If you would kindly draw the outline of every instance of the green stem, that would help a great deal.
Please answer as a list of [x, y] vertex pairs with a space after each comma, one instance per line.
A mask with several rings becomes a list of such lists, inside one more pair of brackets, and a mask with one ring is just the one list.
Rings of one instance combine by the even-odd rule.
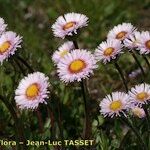
[[150, 69], [150, 64], [146, 56], [144, 55], [142, 55], [149, 69]]
[[124, 136], [120, 143], [120, 145], [118, 149], [119, 150], [123, 150], [124, 146], [125, 145], [127, 140], [128, 140], [129, 137], [130, 139], [130, 130], [131, 132], [130, 128]]
[[125, 79], [122, 71], [118, 63], [116, 61], [114, 64], [118, 72], [119, 73], [125, 88], [126, 92], [128, 92], [128, 88], [127, 83]]
[[138, 59], [133, 51], [131, 53], [135, 61], [139, 67], [143, 75], [144, 77], [145, 75], [145, 73], [143, 68]]
[[85, 115], [85, 121], [83, 135], [84, 133], [84, 139], [86, 139], [90, 137], [90, 111], [88, 107], [89, 104], [87, 103], [89, 102], [88, 99], [89, 96], [87, 95], [88, 93], [87, 86], [85, 82], [84, 81], [83, 79], [80, 83], [81, 83], [81, 87], [83, 96], [84, 103]]
[[[58, 112], [58, 116], [55, 118], [57, 118], [58, 128], [59, 126], [60, 135], [62, 143], [62, 150], [65, 150], [64, 140], [63, 131], [62, 117], [61, 112], [61, 105], [59, 97], [53, 92], [51, 92], [51, 97], [55, 98], [54, 101], [54, 102], [58, 102], [53, 105], [57, 106], [56, 111]], [[50, 106], [49, 107], [51, 110]]]
[[77, 41], [74, 40], [73, 42], [75, 49], [79, 49], [77, 42]]
[[17, 65], [23, 75], [25, 76], [26, 74], [23, 68], [20, 64], [18, 60], [16, 59], [14, 59], [14, 61]]
[[[23, 149], [27, 149], [25, 142], [25, 139], [23, 131], [24, 131], [23, 128], [23, 126], [21, 122], [20, 121], [20, 120], [17, 115], [16, 112], [13, 107], [8, 101], [8, 99], [4, 97], [1, 95], [0, 94], [0, 99], [5, 105], [9, 111], [13, 118], [15, 125], [17, 133], [18, 140], [18, 146], [19, 150], [21, 149], [25, 150]], [[21, 146], [19, 143], [19, 142], [23, 142], [24, 144]]]
[[144, 107], [144, 112], [145, 110], [147, 124], [148, 128], [148, 132], [150, 132], [150, 117], [148, 112], [148, 108], [146, 104]]
[[41, 113], [38, 108], [35, 110], [36, 113], [39, 125], [39, 130], [41, 134], [44, 132], [43, 120], [42, 119]]
[[31, 73], [35, 71], [34, 70], [24, 59], [19, 56], [15, 57], [24, 65], [28, 68]]
[[[90, 113], [88, 107], [88, 102], [89, 104], [88, 98], [89, 96], [87, 87], [86, 82], [85, 83], [83, 79], [81, 82], [80, 81], [83, 97], [84, 102], [85, 116], [85, 123], [83, 131], [84, 137], [85, 139], [89, 138], [91, 130], [90, 132], [90, 123], [91, 125], [90, 120]], [[79, 49], [78, 44], [76, 40], [74, 40], [73, 43], [75, 47], [75, 49]]]
[[143, 140], [141, 136], [138, 131], [127, 118], [121, 118], [121, 121], [125, 123], [134, 133], [136, 135], [138, 140], [139, 140], [139, 144], [141, 145], [141, 149], [144, 150], [148, 150], [148, 149]]
[[52, 136], [52, 140], [55, 140], [55, 135], [54, 137], [55, 134], [54, 121], [55, 123], [53, 111], [51, 107], [51, 103], [50, 105], [48, 104], [50, 106], [47, 106], [47, 111], [49, 115], [50, 121], [51, 121], [50, 124], [51, 122], [50, 132]]

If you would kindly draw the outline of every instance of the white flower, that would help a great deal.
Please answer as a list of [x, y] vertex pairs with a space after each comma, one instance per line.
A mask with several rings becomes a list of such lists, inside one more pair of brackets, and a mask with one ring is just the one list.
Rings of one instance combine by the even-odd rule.
[[149, 54], [150, 52], [150, 32], [148, 31], [143, 32], [145, 31], [141, 32], [141, 35], [139, 40], [140, 40], [139, 44], [138, 45], [138, 49], [139, 49], [141, 54]]
[[120, 41], [118, 40], [112, 39], [108, 39], [108, 40], [101, 43], [98, 47], [95, 52], [95, 56], [98, 61], [101, 61], [106, 64], [106, 63], [111, 61], [112, 59], [116, 59], [117, 55], [123, 52], [121, 52], [122, 50], [122, 45]]
[[0, 18], [0, 35], [4, 32], [5, 32], [7, 25], [7, 23], [6, 25], [3, 18]]
[[61, 59], [57, 66], [58, 68], [57, 73], [58, 71], [59, 77], [62, 81], [67, 82], [81, 81], [81, 79], [86, 78], [90, 76], [90, 74], [93, 74], [93, 70], [96, 68], [97, 68], [95, 57], [89, 52], [90, 51], [77, 49], [72, 51], [66, 55], [65, 55], [63, 59]]
[[137, 31], [135, 32], [134, 33], [134, 34], [129, 35], [129, 37], [124, 40], [124, 43], [125, 47], [129, 48], [130, 49], [137, 49], [139, 44], [140, 44], [140, 41], [141, 33]]
[[120, 24], [116, 26], [111, 30], [109, 32], [107, 36], [108, 39], [114, 39], [121, 40], [121, 41], [129, 37], [129, 35], [132, 35], [136, 29], [135, 28], [131, 23], [124, 23]]
[[73, 42], [69, 41], [67, 42], [66, 42], [58, 48], [58, 50], [54, 52], [53, 57], [52, 55], [52, 59], [56, 65], [60, 60], [61, 59], [72, 50], [74, 49], [74, 45]]
[[148, 102], [150, 98], [150, 85], [145, 83], [143, 83], [139, 85], [134, 86], [136, 87], [131, 88], [130, 93], [129, 91], [130, 99], [131, 103], [136, 105], [138, 106], [142, 106], [142, 104], [144, 104]]
[[48, 77], [46, 77], [43, 73], [37, 72], [33, 72], [35, 73], [28, 74], [28, 76], [24, 78], [20, 81], [19, 85], [15, 92], [15, 99], [16, 103], [19, 107], [21, 109], [35, 109], [40, 105], [38, 104], [43, 103], [47, 104], [48, 103], [44, 100], [48, 98], [48, 89], [49, 85], [48, 81]]
[[146, 115], [144, 109], [136, 106], [134, 107], [132, 107], [131, 110], [134, 116], [140, 118], [144, 118]]
[[1, 65], [6, 58], [7, 61], [8, 57], [11, 57], [9, 56], [14, 55], [16, 50], [18, 49], [16, 48], [21, 48], [20, 42], [21, 44], [22, 40], [22, 37], [21, 37], [15, 33], [11, 31], [10, 31], [3, 33], [1, 37], [0, 38], [0, 59]]
[[129, 109], [130, 107], [129, 97], [128, 94], [127, 94], [123, 92], [114, 92], [111, 94], [106, 96], [100, 103], [101, 110], [100, 111], [103, 116], [104, 114], [104, 117], [108, 117], [107, 116], [112, 118], [113, 117], [117, 116], [121, 116], [121, 114], [125, 115], [126, 117], [125, 111]]
[[84, 27], [88, 25], [87, 22], [88, 24], [88, 19], [85, 15], [77, 13], [75, 13], [71, 12], [73, 13], [68, 13], [63, 16], [58, 17], [58, 18], [54, 24], [52, 25], [52, 29], [54, 33], [54, 36], [59, 37], [64, 39], [66, 35], [67, 36], [74, 36], [72, 35], [77, 34], [77, 30], [80, 28]]

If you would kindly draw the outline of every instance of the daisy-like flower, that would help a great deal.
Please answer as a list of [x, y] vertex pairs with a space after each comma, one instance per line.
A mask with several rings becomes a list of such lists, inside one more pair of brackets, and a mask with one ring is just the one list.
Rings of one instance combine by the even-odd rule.
[[72, 50], [74, 49], [74, 45], [73, 42], [69, 41], [67, 42], [66, 42], [61, 46], [59, 47], [57, 51], [55, 51], [52, 57], [52, 59], [56, 65], [60, 60], [61, 59]]
[[112, 118], [113, 117], [117, 116], [121, 116], [122, 113], [125, 117], [126, 116], [125, 111], [127, 111], [129, 109], [130, 105], [129, 98], [128, 94], [127, 94], [123, 92], [114, 92], [111, 94], [106, 96], [100, 103], [101, 110], [100, 111], [103, 116], [104, 114], [104, 117], [108, 117], [107, 116]]
[[20, 43], [22, 42], [22, 37], [21, 37], [15, 33], [11, 31], [10, 31], [3, 33], [1, 37], [0, 38], [0, 61], [2, 65], [3, 61], [12, 55], [14, 55], [14, 54], [18, 47], [19, 48], [21, 47]]
[[28, 74], [28, 76], [24, 78], [20, 81], [19, 85], [15, 92], [15, 99], [16, 103], [20, 109], [36, 109], [39, 105], [41, 103], [47, 103], [45, 99], [48, 98], [48, 89], [49, 85], [48, 81], [48, 77], [46, 77], [43, 73], [37, 72], [33, 72], [35, 73]]
[[129, 37], [124, 40], [124, 43], [125, 47], [130, 48], [128, 49], [133, 49], [133, 48], [137, 49], [139, 44], [140, 44], [140, 41], [141, 33], [137, 31], [135, 32], [134, 33], [134, 34], [129, 35]]
[[129, 37], [129, 35], [133, 34], [136, 29], [131, 23], [123, 23], [121, 24], [120, 24], [116, 26], [111, 30], [109, 32], [107, 36], [108, 39], [115, 39], [123, 41], [125, 39]]
[[146, 84], [147, 83], [143, 83], [139, 85], [134, 86], [136, 87], [131, 88], [130, 93], [129, 91], [130, 99], [131, 103], [137, 105], [137, 106], [141, 106], [149, 101], [150, 97], [150, 85]]
[[144, 109], [136, 106], [132, 108], [131, 109], [131, 110], [134, 116], [140, 118], [144, 118], [146, 115]]
[[141, 54], [149, 54], [150, 52], [150, 32], [148, 31], [143, 32], [145, 31], [141, 32], [141, 35], [139, 41], [140, 39], [140, 44], [139, 42], [138, 47], [139, 49]]
[[120, 41], [115, 39], [108, 39], [108, 40], [101, 43], [98, 47], [95, 52], [95, 56], [98, 61], [101, 61], [106, 64], [106, 63], [111, 61], [112, 59], [116, 59], [117, 55], [121, 53], [122, 49], [122, 45]]
[[0, 18], [0, 36], [4, 31], [5, 33], [5, 30], [7, 26], [7, 23], [6, 25], [3, 18]]
[[93, 71], [96, 67], [97, 69], [96, 61], [94, 55], [90, 52], [86, 50], [83, 50], [77, 49], [72, 51], [66, 55], [65, 55], [63, 59], [61, 59], [57, 66], [58, 68], [57, 73], [58, 71], [59, 77], [62, 81], [63, 81], [67, 83], [68, 82], [81, 81], [81, 79], [86, 78], [90, 76], [90, 74], [93, 74]]
[[58, 37], [62, 38], [63, 40], [65, 37], [66, 36], [74, 36], [72, 35], [77, 34], [77, 30], [80, 28], [84, 27], [88, 25], [88, 19], [85, 15], [77, 13], [75, 13], [71, 12], [73, 13], [68, 13], [63, 16], [58, 17], [56, 21], [52, 26], [52, 30], [53, 30], [55, 36]]

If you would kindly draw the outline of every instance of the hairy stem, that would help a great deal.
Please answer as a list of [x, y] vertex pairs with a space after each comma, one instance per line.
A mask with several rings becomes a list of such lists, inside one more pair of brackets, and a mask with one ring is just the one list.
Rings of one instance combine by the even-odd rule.
[[56, 116], [56, 119], [58, 126], [60, 134], [60, 136], [62, 143], [62, 150], [65, 150], [64, 146], [65, 148], [64, 142], [63, 127], [62, 121], [62, 117], [61, 113], [62, 115], [61, 109], [61, 105], [59, 97], [53, 92], [51, 92], [51, 97], [55, 98], [54, 99], [55, 104], [54, 102], [54, 104], [56, 107], [56, 110], [54, 110], [55, 107], [53, 108], [52, 109], [49, 103], [49, 110], [50, 108], [53, 112], [54, 115], [55, 112], [53, 111], [57, 111], [58, 112], [58, 116]]
[[126, 92], [128, 92], [128, 88], [127, 83], [125, 79], [122, 71], [118, 63], [116, 61], [114, 64], [118, 72], [119, 73], [125, 88]]
[[[1, 95], [0, 94], [0, 99], [5, 105], [9, 111], [14, 121], [17, 134], [18, 139], [18, 146], [19, 150], [21, 150], [28, 149], [26, 147], [24, 133], [23, 134], [24, 128], [20, 120], [17, 115], [15, 110], [11, 104], [12, 103], [9, 103], [7, 98], [6, 98]], [[23, 142], [24, 143], [21, 147], [21, 143], [20, 145], [19, 142]]]
[[90, 114], [88, 106], [88, 95], [87, 94], [88, 92], [86, 83], [85, 83], [83, 79], [81, 82], [80, 81], [83, 96], [84, 103], [85, 115], [85, 122], [83, 134], [84, 134], [84, 139], [85, 139], [89, 138], [90, 134]]
[[145, 75], [145, 73], [143, 68], [138, 59], [133, 51], [131, 53], [135, 61], [139, 67], [143, 75], [144, 77]]
[[144, 112], [145, 110], [147, 124], [148, 128], [148, 132], [150, 132], [150, 118], [148, 110], [148, 106], [146, 104], [144, 107]]
[[15, 57], [25, 66], [26, 66], [31, 73], [35, 71], [34, 70], [24, 59], [19, 56]]
[[146, 56], [144, 55], [142, 55], [144, 60], [145, 60], [146, 63], [149, 69], [150, 69], [150, 64]]
[[[88, 92], [86, 82], [83, 80], [80, 82], [83, 96], [84, 103], [85, 115], [85, 123], [83, 131], [84, 137], [85, 139], [89, 138], [90, 134], [90, 114], [88, 106], [89, 101], [88, 100], [89, 95]], [[75, 49], [79, 49], [77, 41], [74, 40], [73, 43], [75, 47]]]
[[139, 130], [135, 128], [130, 121], [126, 118], [121, 118], [121, 122], [124, 122], [134, 133], [136, 135], [142, 150], [148, 150], [148, 149], [141, 136], [138, 131]]
[[44, 129], [44, 127], [41, 113], [37, 107], [36, 113], [38, 120], [39, 125], [39, 129], [40, 133], [43, 133]]
[[73, 42], [75, 49], [79, 49], [77, 42], [77, 41], [74, 40]]

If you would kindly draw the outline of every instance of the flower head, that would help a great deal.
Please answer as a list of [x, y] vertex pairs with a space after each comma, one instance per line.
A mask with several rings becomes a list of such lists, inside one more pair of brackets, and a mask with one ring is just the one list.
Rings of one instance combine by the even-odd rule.
[[130, 93], [129, 91], [130, 99], [131, 103], [137, 105], [137, 106], [141, 106], [149, 101], [150, 97], [150, 85], [146, 84], [147, 83], [143, 83], [139, 85], [134, 86], [136, 87], [131, 88]]
[[80, 28], [87, 26], [88, 20], [88, 19], [85, 15], [77, 13], [75, 13], [71, 12], [73, 13], [68, 13], [63, 16], [58, 17], [58, 19], [56, 21], [52, 26], [52, 30], [53, 30], [55, 36], [58, 37], [63, 38], [63, 39], [67, 36], [74, 36], [72, 35], [77, 34], [77, 30]]
[[131, 23], [124, 23], [120, 24], [116, 26], [111, 30], [109, 32], [107, 36], [108, 39], [115, 39], [123, 41], [125, 39], [129, 37], [129, 35], [133, 34], [136, 29], [135, 28]]
[[3, 18], [0, 18], [0, 36], [4, 31], [5, 33], [5, 30], [7, 26], [7, 23], [6, 25]]
[[45, 99], [48, 98], [48, 88], [49, 84], [48, 81], [48, 77], [46, 77], [43, 73], [37, 72], [33, 72], [35, 73], [28, 74], [28, 76], [24, 78], [20, 81], [19, 85], [15, 92], [15, 99], [16, 103], [19, 107], [21, 109], [36, 109], [39, 105], [41, 103], [46, 103]]
[[144, 109], [136, 106], [134, 107], [132, 107], [131, 110], [134, 116], [140, 118], [144, 118], [146, 115]]
[[73, 42], [69, 41], [67, 42], [66, 42], [58, 48], [58, 50], [54, 52], [53, 57], [52, 55], [52, 59], [56, 65], [60, 60], [61, 59], [72, 50], [74, 49], [74, 45]]
[[129, 109], [130, 105], [129, 98], [128, 94], [127, 94], [123, 92], [114, 92], [111, 94], [106, 96], [100, 103], [101, 111], [100, 109], [101, 114], [103, 114], [105, 118], [107, 116], [113, 118], [111, 117], [117, 116], [121, 116], [121, 114], [124, 114], [126, 117], [125, 112], [125, 111]]
[[143, 32], [145, 31], [141, 32], [141, 35], [139, 39], [140, 41], [138, 45], [138, 49], [139, 49], [141, 54], [149, 54], [150, 52], [150, 32], [148, 31]]
[[1, 37], [0, 38], [0, 62], [3, 63], [3, 61], [12, 55], [14, 55], [14, 54], [18, 47], [19, 48], [21, 47], [20, 43], [22, 42], [22, 37], [21, 37], [15, 33], [11, 31], [10, 31], [3, 33]]
[[122, 49], [122, 45], [120, 41], [118, 40], [112, 39], [108, 39], [108, 40], [101, 43], [98, 47], [95, 52], [95, 56], [97, 60], [101, 61], [106, 64], [106, 63], [111, 61], [112, 59], [116, 59], [117, 55], [121, 53]]
[[57, 66], [58, 67], [58, 71], [57, 71], [61, 80], [65, 82], [68, 82], [81, 81], [81, 79], [86, 78], [90, 76], [90, 74], [93, 74], [93, 70], [96, 68], [97, 68], [95, 57], [89, 52], [90, 51], [77, 49], [72, 51], [66, 55], [65, 55], [63, 59], [61, 59]]
[[133, 48], [138, 49], [138, 44], [139, 46], [140, 42], [141, 33], [137, 31], [135, 32], [134, 33], [134, 34], [129, 35], [129, 37], [124, 40], [124, 43], [125, 47], [129, 48], [130, 49], [135, 49]]

